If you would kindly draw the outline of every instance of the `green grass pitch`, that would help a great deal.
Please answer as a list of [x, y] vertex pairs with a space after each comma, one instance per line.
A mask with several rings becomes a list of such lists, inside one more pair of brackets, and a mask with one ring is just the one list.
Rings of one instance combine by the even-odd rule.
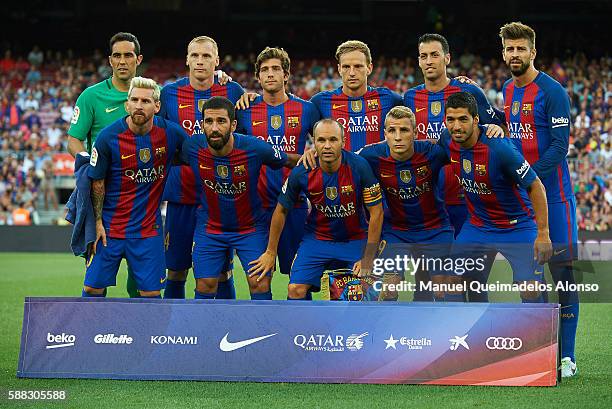
[[[612, 304], [582, 304], [581, 310], [577, 348], [579, 376], [564, 382], [557, 388], [475, 387], [461, 387], [401, 385], [264, 384], [260, 383], [136, 381], [49, 379], [17, 379], [16, 372], [25, 296], [80, 296], [84, 268], [83, 261], [68, 254], [0, 253], [0, 308], [2, 320], [0, 335], [0, 407], [29, 407], [42, 408], [59, 407], [82, 408], [160, 408], [200, 407], [208, 409], [219, 408], [353, 408], [402, 408], [407, 407], [430, 408], [516, 408], [528, 407], [564, 409], [569, 408], [599, 408], [612, 407], [612, 374], [608, 364], [612, 364]], [[66, 390], [67, 401], [16, 402], [7, 400], [8, 390]], [[275, 298], [286, 297], [286, 277], [274, 277]], [[118, 276], [119, 287], [109, 290], [109, 297], [124, 297], [125, 267]], [[236, 280], [239, 298], [247, 298], [247, 289], [243, 274], [237, 273]], [[193, 281], [190, 277], [187, 292], [188, 299], [193, 297]], [[494, 274], [504, 274], [505, 267], [499, 263], [495, 267]]]

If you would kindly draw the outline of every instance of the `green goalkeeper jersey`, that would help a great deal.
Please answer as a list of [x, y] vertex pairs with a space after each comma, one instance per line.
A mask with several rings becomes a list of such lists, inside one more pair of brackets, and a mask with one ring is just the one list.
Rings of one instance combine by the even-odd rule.
[[84, 142], [86, 149], [90, 154], [94, 141], [101, 130], [115, 121], [127, 115], [124, 104], [127, 100], [128, 93], [119, 91], [113, 86], [111, 78], [109, 78], [85, 89], [78, 98], [75, 105], [70, 127], [68, 131], [69, 135]]

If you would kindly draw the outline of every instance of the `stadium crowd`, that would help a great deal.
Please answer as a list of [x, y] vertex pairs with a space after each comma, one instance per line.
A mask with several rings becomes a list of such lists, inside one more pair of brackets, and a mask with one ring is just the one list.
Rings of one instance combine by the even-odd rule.
[[[75, 57], [71, 52], [42, 51], [35, 46], [25, 57], [12, 55], [10, 49], [4, 52], [0, 61], [0, 224], [26, 225], [38, 222], [37, 209], [58, 209], [53, 156], [56, 152], [67, 152], [67, 131], [76, 99], [85, 88], [109, 76], [111, 72], [106, 55], [98, 49], [88, 58]], [[569, 160], [577, 203], [578, 226], [581, 230], [609, 231], [612, 227], [612, 140], [609, 135], [612, 124], [612, 58], [589, 59], [581, 52], [553, 60], [539, 59], [539, 68], [550, 74], [566, 88], [572, 102]], [[448, 71], [451, 76], [466, 75], [481, 85], [492, 104], [502, 109], [502, 85], [509, 76], [508, 69], [498, 56], [488, 60], [467, 51], [451, 61]], [[333, 59], [293, 60], [289, 91], [306, 100], [319, 91], [338, 88], [342, 83]], [[373, 86], [384, 86], [401, 93], [422, 82], [415, 58], [397, 58], [379, 57], [374, 63], [374, 69], [369, 82]], [[221, 62], [221, 68], [248, 90], [258, 91], [253, 72], [254, 55], [227, 56]], [[150, 61], [144, 60], [141, 73], [163, 84], [185, 75], [183, 59]]]

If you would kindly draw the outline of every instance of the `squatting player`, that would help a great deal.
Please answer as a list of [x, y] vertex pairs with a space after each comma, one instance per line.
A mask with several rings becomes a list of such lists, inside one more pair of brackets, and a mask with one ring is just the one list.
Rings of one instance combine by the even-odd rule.
[[[453, 171], [465, 192], [466, 203], [469, 211], [469, 217], [455, 241], [453, 255], [460, 257], [477, 257], [492, 251], [502, 253], [508, 260], [512, 268], [514, 282], [527, 282], [533, 285], [541, 281], [542, 274], [538, 274], [537, 265], [546, 262], [552, 254], [552, 247], [549, 235], [546, 195], [544, 187], [534, 171], [508, 138], [494, 139], [484, 137], [484, 127], [480, 126], [476, 100], [470, 93], [462, 92], [451, 95], [446, 101], [445, 116], [447, 129], [442, 133], [439, 144], [444, 148], [450, 160]], [[521, 292], [522, 302], [541, 302], [544, 296], [536, 289]], [[461, 301], [462, 294], [447, 294], [446, 301]], [[460, 277], [453, 276], [454, 281]]]
[[[321, 119], [314, 127], [314, 145], [318, 155], [318, 167], [309, 170], [302, 164], [292, 171], [284, 185], [271, 221], [268, 247], [254, 263], [249, 271], [251, 276], [260, 279], [273, 270], [280, 236], [288, 214], [303, 192], [313, 205], [305, 228], [305, 234], [291, 269], [288, 291], [288, 299], [299, 300], [311, 299], [311, 291], [319, 291], [322, 273], [327, 269], [350, 268], [358, 275], [370, 273], [380, 238], [383, 220], [382, 197], [379, 184], [365, 160], [354, 153], [344, 150], [344, 129], [335, 119]], [[370, 223], [366, 223], [365, 212], [367, 206]]]
[[153, 115], [160, 110], [160, 91], [154, 80], [140, 77], [132, 78], [125, 109], [130, 115], [114, 122], [100, 132], [92, 150], [89, 173], [92, 183], [92, 201], [96, 223], [96, 240], [91, 249], [86, 268], [83, 296], [104, 297], [106, 287], [116, 285], [116, 275], [121, 261], [124, 257], [132, 267], [135, 281], [141, 296], [160, 298], [160, 290], [164, 287], [166, 276], [163, 260], [163, 239], [161, 214], [159, 208], [168, 170], [176, 151], [180, 150], [186, 135], [178, 125]]
[[[143, 57], [140, 52], [140, 45], [138, 40], [132, 33], [119, 32], [111, 37], [109, 63], [112, 69], [112, 77], [104, 80], [87, 88], [77, 99], [68, 134], [68, 151], [74, 156], [80, 152], [86, 151], [91, 154], [92, 147], [102, 129], [127, 115], [125, 106], [131, 81], [135, 77], [137, 68], [142, 61]], [[137, 297], [138, 293], [129, 263], [128, 270], [127, 290], [130, 297]]]
[[[242, 133], [255, 136], [270, 143], [278, 150], [299, 155], [303, 154], [307, 139], [319, 117], [319, 112], [313, 104], [287, 93], [285, 88], [290, 74], [290, 59], [286, 51], [281, 48], [266, 47], [258, 56], [255, 65], [255, 75], [263, 90], [263, 95], [256, 98], [247, 110], [237, 110], [238, 129]], [[291, 265], [304, 232], [304, 227], [308, 210], [307, 200], [302, 196], [296, 202], [295, 207], [289, 214], [280, 239], [278, 254], [280, 273], [289, 274]], [[289, 173], [289, 168], [273, 169], [264, 165], [259, 178], [258, 189], [269, 225], [281, 188]]]
[[[416, 259], [421, 256], [443, 258], [448, 256], [453, 240], [453, 232], [438, 183], [440, 171], [448, 161], [445, 152], [441, 147], [423, 140], [415, 141], [416, 125], [414, 113], [408, 107], [398, 106], [390, 110], [386, 117], [384, 125], [386, 142], [369, 145], [359, 151], [359, 155], [366, 159], [380, 182], [388, 209], [385, 214], [382, 236], [385, 246], [381, 256], [389, 258], [408, 249]], [[442, 271], [428, 271], [433, 283], [442, 283], [446, 281]], [[437, 301], [444, 301], [444, 293], [438, 293], [434, 295]], [[389, 292], [386, 299], [397, 299], [397, 292]]]
[[[257, 181], [263, 165], [267, 165], [273, 168], [294, 167], [300, 156], [277, 150], [271, 145], [252, 136], [235, 133], [236, 125], [234, 104], [226, 98], [216, 96], [207, 100], [202, 106], [204, 136], [198, 134], [188, 138], [183, 149], [183, 160], [189, 164], [196, 175], [196, 187], [200, 205], [196, 211], [197, 220], [194, 238], [193, 260], [196, 282], [195, 299], [212, 299], [216, 296], [218, 279], [229, 249], [235, 249], [244, 269], [264, 251], [268, 237], [268, 228], [257, 190]], [[252, 299], [273, 299], [270, 288], [271, 274], [259, 280], [248, 276], [249, 287]]]
[[[536, 55], [534, 30], [528, 26], [514, 21], [501, 27], [500, 32], [503, 48], [503, 57], [511, 72], [513, 78], [505, 83], [503, 89], [505, 114], [511, 139], [531, 165], [544, 184], [547, 193], [550, 236], [554, 246], [554, 253], [549, 263], [551, 274], [555, 282], [562, 282], [574, 283], [572, 262], [577, 256], [577, 236], [576, 205], [566, 157], [569, 145], [570, 121], [570, 109], [569, 98], [563, 87], [548, 75], [535, 69], [534, 62]], [[577, 370], [574, 349], [579, 310], [578, 291], [559, 291], [559, 302], [561, 306], [561, 331], [562, 377], [574, 376]]]
[[[159, 115], [181, 125], [188, 135], [203, 135], [202, 117], [200, 108], [205, 101], [213, 96], [223, 96], [235, 103], [244, 92], [241, 86], [235, 82], [231, 81], [221, 85], [215, 75], [215, 68], [219, 65], [218, 46], [214, 39], [206, 36], [199, 36], [191, 40], [187, 47], [186, 64], [189, 68], [189, 75], [165, 86], [161, 93], [161, 109]], [[194, 173], [188, 165], [171, 167], [163, 198], [168, 201], [165, 223], [165, 257], [168, 274], [164, 298], [185, 298], [185, 284], [188, 271], [192, 264], [193, 237], [196, 220], [197, 196]], [[229, 250], [227, 266], [220, 275], [216, 298], [231, 299], [235, 298], [235, 292], [231, 270], [226, 272], [230, 268], [233, 257], [233, 251]]]

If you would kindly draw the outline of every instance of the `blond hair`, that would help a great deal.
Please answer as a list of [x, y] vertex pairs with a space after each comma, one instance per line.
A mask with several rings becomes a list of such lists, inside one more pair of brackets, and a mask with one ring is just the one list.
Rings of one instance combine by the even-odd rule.
[[372, 59], [370, 50], [367, 44], [361, 41], [355, 40], [350, 40], [346, 41], [338, 46], [335, 55], [335, 57], [339, 63], [340, 62], [340, 58], [343, 54], [354, 51], [360, 51], [365, 55], [367, 64], [372, 64]]
[[187, 49], [188, 50], [191, 45], [191, 44], [195, 43], [210, 42], [213, 46], [213, 48], [217, 54], [218, 56], [218, 46], [215, 40], [212, 38], [208, 36], [200, 36], [193, 38], [189, 43]]
[[390, 110], [387, 114], [385, 118], [385, 126], [388, 119], [391, 118], [398, 119], [408, 118], [409, 121], [412, 127], [413, 131], [416, 130], [416, 120], [415, 115], [411, 109], [407, 107], [403, 106], [396, 106]]
[[128, 96], [131, 95], [132, 90], [135, 88], [149, 89], [153, 90], [152, 97], [155, 102], [158, 102], [160, 99], [160, 89], [157, 83], [152, 79], [138, 76], [133, 78], [130, 83], [129, 91], [128, 92]]

